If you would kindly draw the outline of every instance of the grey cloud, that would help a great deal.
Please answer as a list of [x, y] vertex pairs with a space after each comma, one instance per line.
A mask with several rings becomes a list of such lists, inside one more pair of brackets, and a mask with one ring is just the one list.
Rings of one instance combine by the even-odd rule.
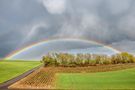
[[43, 4], [46, 9], [47, 9], [49, 13], [56, 14], [60, 14], [64, 12], [66, 8], [66, 0], [50, 0], [52, 1], [48, 0], [39, 0], [39, 2]]
[[[117, 0], [119, 1], [115, 0], [107, 0], [107, 4], [110, 10], [109, 11], [113, 14], [120, 14], [127, 11], [130, 7], [131, 3], [132, 0]], [[121, 3], [121, 4], [120, 5], [120, 3]]]
[[[0, 45], [0, 56], [2, 57], [6, 55], [17, 48], [20, 48], [34, 42], [36, 42], [54, 37], [57, 38], [62, 38], [66, 37], [69, 38], [82, 38], [99, 41], [113, 46], [115, 48], [121, 48], [116, 45], [113, 44], [115, 43], [119, 43], [119, 44], [124, 42], [128, 44], [125, 47], [127, 51], [131, 49], [129, 44], [127, 43], [132, 42], [132, 48], [135, 44], [134, 42], [135, 40], [135, 35], [134, 37], [135, 31], [134, 32], [135, 26], [134, 27], [135, 20], [135, 1], [133, 0], [59, 0], [59, 3], [56, 3], [57, 0], [52, 0], [54, 1], [49, 0], [45, 1], [41, 0], [0, 0], [0, 41], [2, 42]], [[32, 29], [37, 26], [39, 27], [34, 30]], [[33, 32], [33, 34], [29, 36], [30, 32]]]

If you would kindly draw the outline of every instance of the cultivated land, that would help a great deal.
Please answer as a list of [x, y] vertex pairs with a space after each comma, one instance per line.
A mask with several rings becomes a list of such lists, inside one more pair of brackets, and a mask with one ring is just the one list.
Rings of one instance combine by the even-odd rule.
[[52, 67], [54, 66], [48, 67], [42, 67], [36, 71], [29, 75], [23, 79], [17, 82], [9, 87], [11, 89], [82, 89], [102, 89], [100, 90], [107, 89], [135, 89], [135, 63], [132, 63], [128, 64], [105, 65], [82, 67]]
[[16, 61], [12, 60], [8, 61], [6, 60], [2, 60], [4, 61], [0, 61], [0, 83], [2, 83], [19, 75], [20, 75], [29, 70], [40, 65], [42, 63], [35, 61]]

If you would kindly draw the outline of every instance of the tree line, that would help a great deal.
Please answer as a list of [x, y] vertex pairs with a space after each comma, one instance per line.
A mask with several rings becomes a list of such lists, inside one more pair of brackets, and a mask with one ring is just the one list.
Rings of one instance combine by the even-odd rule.
[[92, 66], [101, 65], [116, 64], [132, 63], [135, 63], [135, 57], [133, 55], [126, 52], [121, 52], [123, 53], [119, 53], [114, 55], [109, 56], [107, 55], [89, 54], [77, 54], [61, 53], [48, 53], [47, 55], [43, 56], [42, 60], [41, 60], [46, 68], [47, 65], [48, 66], [56, 66], [69, 67], [84, 66]]

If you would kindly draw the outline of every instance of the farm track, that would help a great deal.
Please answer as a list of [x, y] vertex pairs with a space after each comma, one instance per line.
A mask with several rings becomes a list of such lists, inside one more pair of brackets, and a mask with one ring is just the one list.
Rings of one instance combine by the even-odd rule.
[[26, 77], [19, 81], [9, 87], [9, 89], [29, 89], [27, 90], [32, 89], [55, 89], [55, 74], [58, 73], [86, 73], [101, 72], [114, 71], [126, 69], [133, 68], [135, 67], [135, 63], [133, 64], [125, 64], [109, 65], [102, 65], [96, 66], [80, 67], [44, 67], [46, 68], [42, 67]]

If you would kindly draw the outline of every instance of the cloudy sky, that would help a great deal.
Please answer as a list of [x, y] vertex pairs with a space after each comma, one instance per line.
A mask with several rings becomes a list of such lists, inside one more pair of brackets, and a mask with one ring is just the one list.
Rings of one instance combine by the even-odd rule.
[[133, 53], [135, 53], [135, 0], [0, 0], [0, 58], [4, 57], [7, 55], [11, 52], [17, 49], [28, 45], [32, 43], [40, 41], [45, 39], [56, 38], [81, 38], [89, 40], [95, 40], [111, 46], [122, 51], [127, 51]]

